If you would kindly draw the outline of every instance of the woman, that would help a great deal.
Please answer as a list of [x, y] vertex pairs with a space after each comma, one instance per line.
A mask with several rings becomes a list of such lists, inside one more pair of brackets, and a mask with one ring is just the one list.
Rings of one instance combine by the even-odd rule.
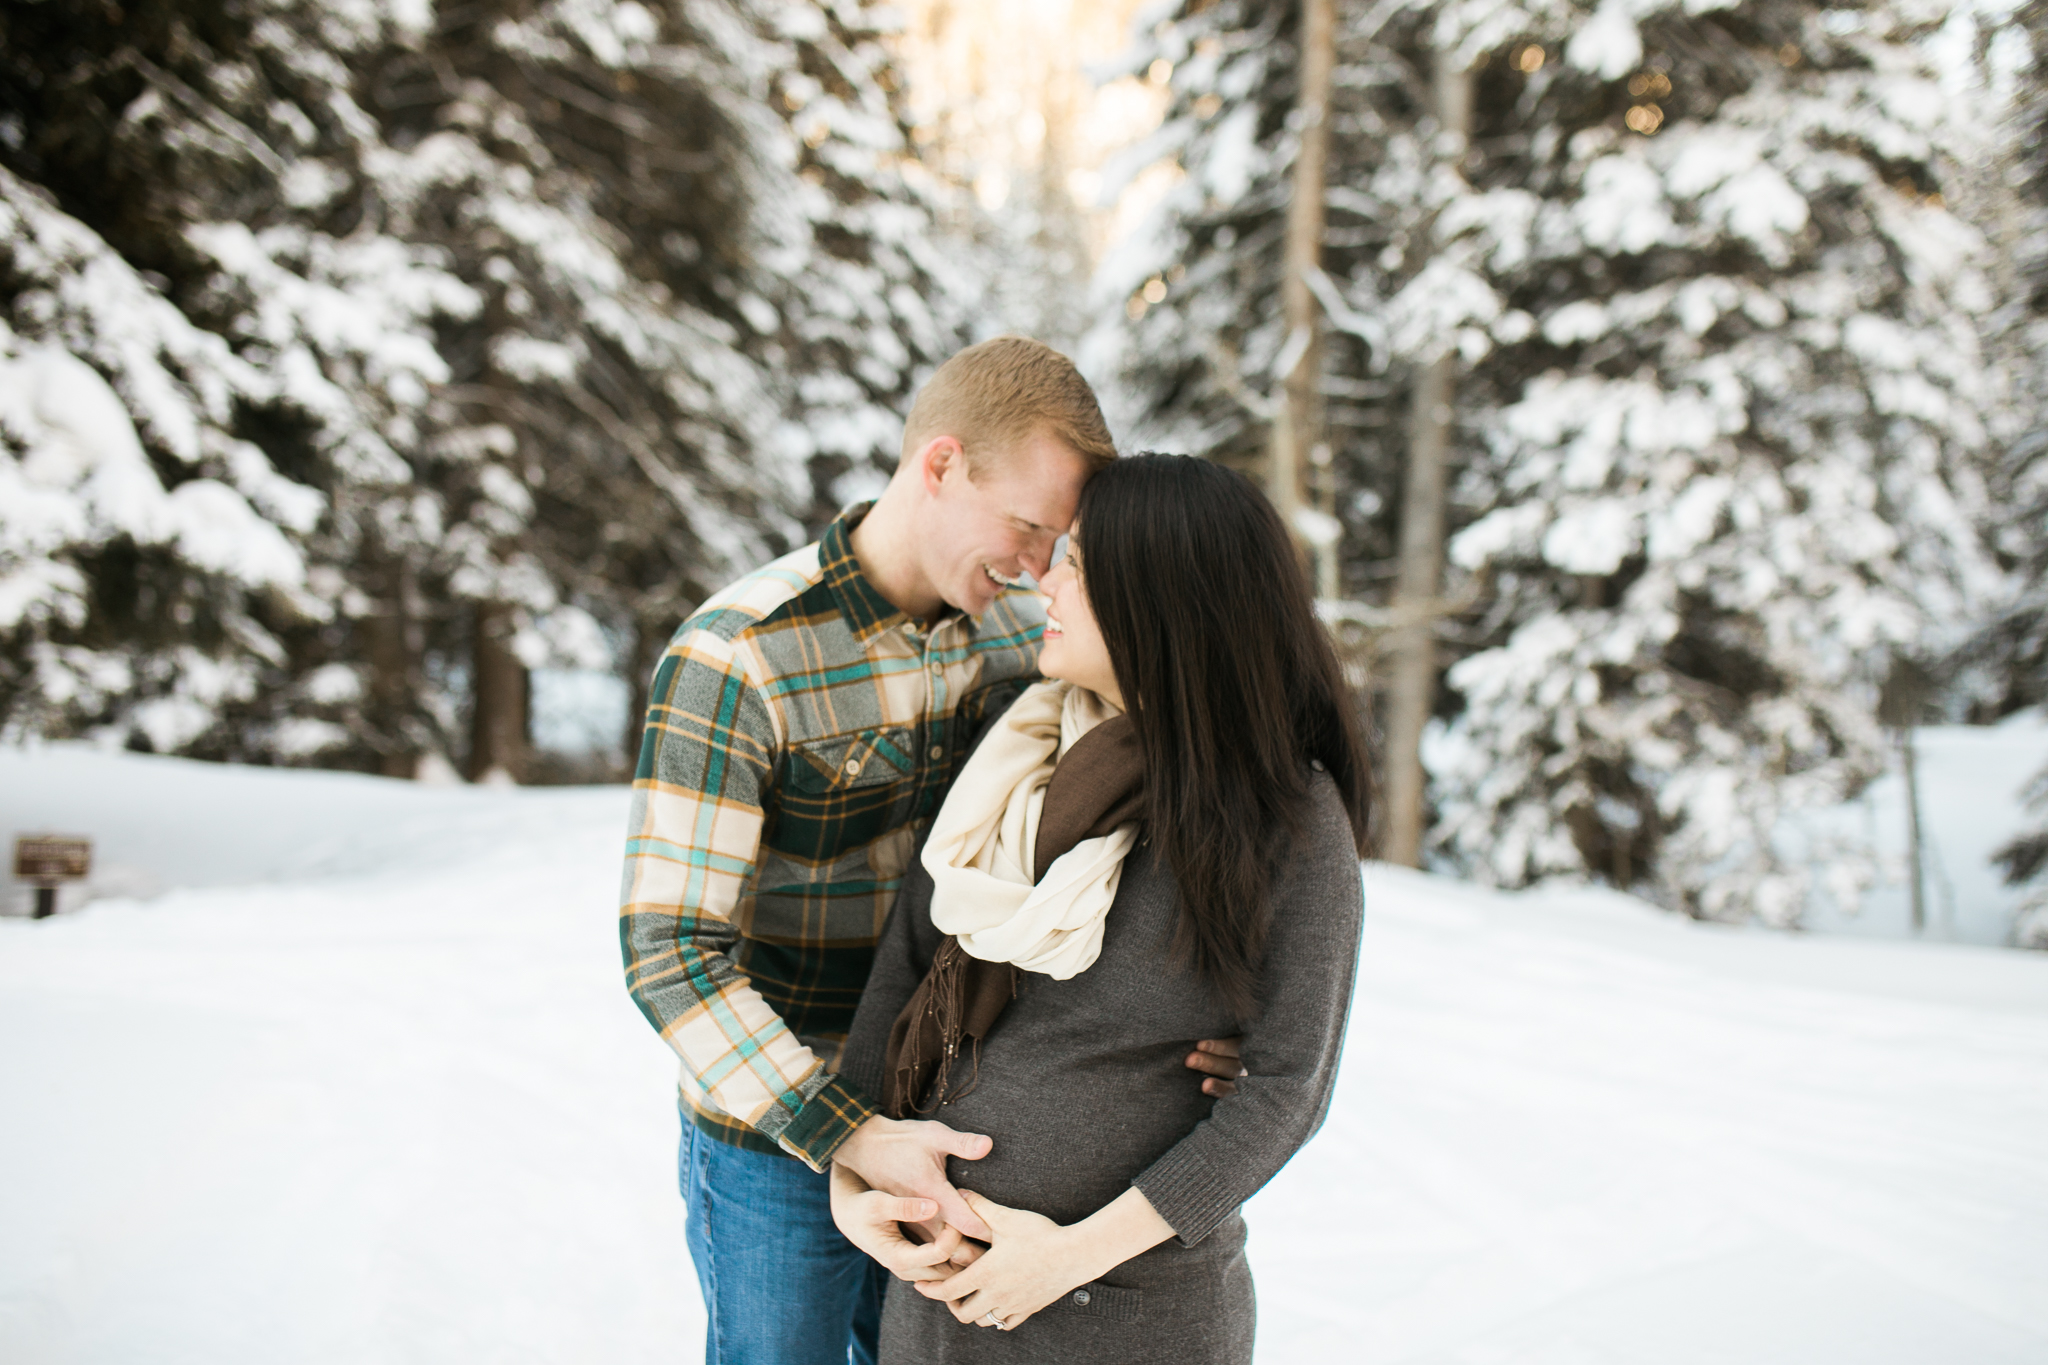
[[[928, 1116], [994, 1139], [992, 1153], [948, 1172], [995, 1234], [988, 1251], [949, 1278], [891, 1283], [883, 1312], [883, 1361], [1249, 1362], [1254, 1310], [1239, 1207], [1317, 1130], [1328, 1105], [1351, 992], [1362, 909], [1357, 861], [1366, 840], [1368, 768], [1356, 719], [1293, 548], [1271, 505], [1241, 476], [1198, 458], [1146, 455], [1119, 460], [1087, 485], [1066, 559], [1048, 575], [1043, 675], [985, 735], [950, 793], [889, 921], [842, 1065], [902, 1117]], [[1182, 1079], [1186, 1040], [1241, 1034], [1244, 1075], [1224, 1099], [1204, 1095]], [[851, 1234], [870, 1193], [850, 1173], [834, 1172], [835, 1216]]]

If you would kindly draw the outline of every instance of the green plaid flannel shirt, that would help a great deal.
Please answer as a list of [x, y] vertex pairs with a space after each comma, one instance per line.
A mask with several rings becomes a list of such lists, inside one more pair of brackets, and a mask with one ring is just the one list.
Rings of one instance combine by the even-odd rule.
[[977, 726], [1034, 680], [1043, 601], [1030, 590], [1007, 590], [978, 618], [949, 613], [927, 632], [884, 600], [862, 573], [849, 543], [865, 505], [834, 520], [822, 539], [746, 576], [707, 601], [682, 626], [656, 669], [636, 772], [621, 897], [621, 940], [628, 986], [636, 1004], [682, 1059], [682, 1093], [700, 1130], [737, 1146], [790, 1153], [817, 1169], [879, 1103], [833, 1074], [884, 924], [920, 831], [937, 807]]

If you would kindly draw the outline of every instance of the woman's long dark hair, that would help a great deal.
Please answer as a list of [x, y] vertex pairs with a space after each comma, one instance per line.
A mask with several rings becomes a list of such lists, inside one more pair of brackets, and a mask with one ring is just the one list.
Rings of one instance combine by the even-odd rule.
[[1118, 459], [1090, 480], [1080, 501], [1076, 529], [1081, 579], [1139, 738], [1146, 764], [1146, 837], [1175, 880], [1181, 905], [1174, 950], [1243, 1019], [1256, 1015], [1259, 969], [1272, 917], [1270, 885], [1278, 863], [1308, 817], [1310, 760], [1318, 760], [1337, 782], [1361, 857], [1367, 852], [1371, 777], [1360, 721], [1332, 644], [1316, 613], [1304, 568], [1276, 511], [1248, 478], [1199, 457], [1145, 454]]

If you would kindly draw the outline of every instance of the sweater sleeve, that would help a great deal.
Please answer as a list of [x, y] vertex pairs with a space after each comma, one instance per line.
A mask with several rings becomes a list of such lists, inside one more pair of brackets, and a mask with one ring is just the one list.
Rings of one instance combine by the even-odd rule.
[[1349, 826], [1330, 779], [1319, 779], [1315, 812], [1273, 888], [1274, 919], [1262, 976], [1262, 1013], [1243, 1030], [1242, 1061], [1247, 1073], [1201, 1122], [1133, 1181], [1185, 1246], [1195, 1245], [1269, 1180], [1322, 1125], [1334, 1086], [1355, 980], [1363, 911], [1360, 871]]

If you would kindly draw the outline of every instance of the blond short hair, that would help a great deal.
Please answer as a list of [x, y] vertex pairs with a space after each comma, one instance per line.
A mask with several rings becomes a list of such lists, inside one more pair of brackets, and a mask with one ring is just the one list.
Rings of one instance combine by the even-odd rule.
[[1003, 336], [971, 346], [944, 362], [919, 391], [906, 425], [902, 458], [906, 459], [936, 436], [949, 435], [958, 440], [966, 454], [970, 476], [986, 468], [988, 457], [1006, 454], [1042, 432], [1050, 434], [1081, 457], [1090, 476], [1116, 458], [1115, 446], [1093, 391], [1069, 359], [1044, 344], [1022, 336]]

